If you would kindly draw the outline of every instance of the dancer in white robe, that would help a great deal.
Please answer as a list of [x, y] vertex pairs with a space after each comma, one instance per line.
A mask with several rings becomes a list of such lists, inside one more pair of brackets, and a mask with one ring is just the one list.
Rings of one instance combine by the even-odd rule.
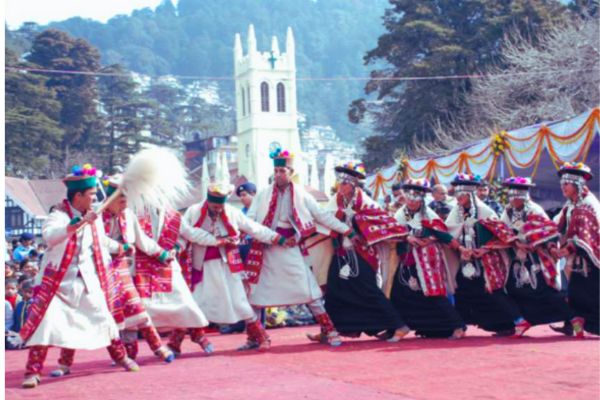
[[246, 327], [248, 338], [247, 343], [240, 350], [256, 348], [260, 351], [267, 351], [270, 346], [270, 340], [248, 301], [243, 279], [243, 264], [237, 244], [241, 234], [251, 234], [254, 239], [267, 244], [285, 243], [285, 239], [275, 232], [249, 219], [239, 210], [225, 203], [233, 188], [230, 184], [212, 184], [208, 189], [207, 199], [202, 203], [191, 206], [183, 218], [192, 226], [205, 230], [212, 235], [211, 240], [200, 243], [192, 243], [192, 264], [193, 268], [191, 280], [195, 300], [211, 322], [222, 324], [232, 324], [242, 320], [246, 321]]
[[43, 260], [43, 272], [38, 280], [39, 287], [33, 301], [27, 321], [15, 340], [23, 342], [30, 348], [23, 388], [35, 388], [38, 384], [49, 346], [90, 350], [107, 347], [113, 360], [131, 372], [140, 369], [135, 362], [127, 357], [125, 349], [119, 338], [119, 328], [113, 316], [119, 313], [114, 289], [115, 281], [111, 279], [108, 267], [110, 260], [109, 252], [122, 253], [124, 248], [105, 235], [102, 222], [91, 209], [96, 196], [97, 179], [94, 168], [86, 164], [83, 168], [74, 166], [73, 173], [62, 179], [67, 187], [67, 199], [57, 206], [43, 226], [43, 239], [49, 245]]
[[257, 194], [248, 213], [249, 217], [275, 231], [284, 237], [299, 244], [291, 247], [274, 246], [266, 248], [260, 243], [253, 243], [247, 262], [247, 267], [251, 274], [250, 279], [252, 286], [250, 294], [250, 303], [257, 308], [301, 304], [307, 304], [321, 327], [321, 334], [309, 338], [336, 346], [341, 345], [341, 339], [323, 305], [322, 292], [310, 268], [310, 262], [303, 241], [316, 231], [318, 223], [329, 229], [353, 238], [355, 234], [353, 230], [335, 217], [333, 213], [320, 207], [314, 198], [299, 185], [292, 182], [291, 177], [293, 173], [293, 154], [279, 149], [270, 155], [274, 162], [274, 183]]

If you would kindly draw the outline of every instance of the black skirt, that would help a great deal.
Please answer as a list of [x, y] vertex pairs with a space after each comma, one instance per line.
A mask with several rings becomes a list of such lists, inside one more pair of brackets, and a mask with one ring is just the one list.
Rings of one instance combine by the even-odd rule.
[[329, 268], [325, 298], [325, 307], [335, 326], [340, 334], [353, 335], [364, 333], [371, 335], [375, 335], [386, 330], [391, 335], [396, 329], [406, 326], [391, 303], [385, 296], [383, 292], [377, 285], [375, 272], [367, 262], [355, 252], [358, 263], [358, 275], [354, 277], [347, 277], [347, 279], [340, 277], [340, 270], [347, 262], [346, 258], [334, 255]]
[[479, 276], [470, 279], [465, 277], [460, 269], [459, 270], [456, 277], [457, 287], [455, 294], [455, 305], [457, 310], [466, 324], [471, 324], [476, 325], [482, 329], [487, 331], [498, 332], [510, 330], [514, 328], [514, 322], [521, 316], [517, 305], [507, 294], [502, 288], [489, 293], [485, 287], [485, 280], [483, 274], [483, 266], [478, 266]]
[[524, 318], [533, 325], [544, 324], [569, 320], [574, 317], [574, 313], [570, 308], [563, 294], [547, 284], [545, 279], [541, 270], [531, 274], [531, 260], [526, 260], [524, 264], [526, 269], [529, 273], [529, 283], [524, 282], [518, 283], [518, 279], [521, 268], [520, 263], [514, 262], [510, 270], [507, 285], [507, 291], [511, 298], [515, 300]]
[[588, 273], [586, 277], [582, 273], [573, 271], [570, 277], [568, 289], [568, 301], [571, 308], [576, 316], [585, 318], [585, 324], [584, 329], [588, 332], [599, 335], [599, 317], [600, 309], [599, 305], [600, 301], [599, 282], [600, 276], [599, 269], [588, 262]]
[[428, 337], [442, 337], [446, 338], [452, 335], [455, 329], [464, 327], [464, 324], [460, 316], [449, 300], [447, 296], [425, 296], [420, 286], [412, 286], [416, 289], [411, 288], [407, 283], [412, 279], [418, 285], [418, 278], [416, 265], [405, 267], [399, 266], [394, 279], [391, 294], [391, 300], [394, 305], [404, 320], [412, 330], [415, 330], [417, 335]]

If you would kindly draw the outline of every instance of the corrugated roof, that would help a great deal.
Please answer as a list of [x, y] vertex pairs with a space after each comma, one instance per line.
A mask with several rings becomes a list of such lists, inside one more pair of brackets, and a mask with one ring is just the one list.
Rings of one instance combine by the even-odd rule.
[[29, 180], [11, 177], [5, 177], [5, 185], [6, 193], [26, 212], [39, 218], [46, 217], [49, 213], [50, 207], [60, 202], [65, 196], [65, 187], [60, 179], [38, 180]]

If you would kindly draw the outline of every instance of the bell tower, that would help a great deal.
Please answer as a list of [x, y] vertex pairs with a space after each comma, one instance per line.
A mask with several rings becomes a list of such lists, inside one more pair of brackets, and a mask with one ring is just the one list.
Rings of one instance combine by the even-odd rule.
[[267, 187], [269, 177], [273, 171], [273, 164], [268, 154], [277, 146], [295, 153], [299, 162], [301, 150], [297, 122], [296, 76], [295, 57], [295, 45], [292, 29], [288, 26], [284, 53], [280, 51], [277, 37], [272, 37], [270, 50], [262, 52], [258, 51], [254, 28], [251, 24], [248, 30], [247, 51], [244, 55], [240, 33], [235, 35], [234, 46], [234, 63], [236, 106], [236, 128], [238, 139], [238, 173], [256, 184], [259, 189]]

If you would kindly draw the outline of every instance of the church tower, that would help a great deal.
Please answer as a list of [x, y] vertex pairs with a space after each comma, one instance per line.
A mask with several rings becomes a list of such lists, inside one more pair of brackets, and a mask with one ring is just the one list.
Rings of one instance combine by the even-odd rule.
[[238, 143], [238, 173], [256, 184], [259, 189], [266, 187], [274, 169], [269, 153], [277, 146], [295, 153], [297, 160], [301, 162], [300, 157], [301, 148], [297, 126], [296, 75], [295, 60], [295, 45], [291, 28], [287, 28], [285, 53], [280, 51], [277, 37], [273, 36], [270, 51], [258, 52], [254, 26], [249, 25], [246, 55], [243, 51], [240, 34], [235, 34], [234, 51], [234, 63], [236, 106], [236, 120]]

